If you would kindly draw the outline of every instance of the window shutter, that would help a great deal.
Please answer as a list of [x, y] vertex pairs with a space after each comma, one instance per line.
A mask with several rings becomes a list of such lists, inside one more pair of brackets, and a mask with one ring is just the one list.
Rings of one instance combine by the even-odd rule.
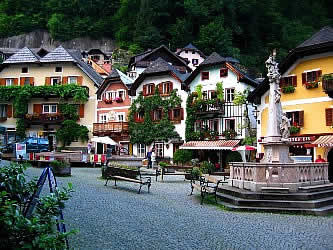
[[302, 127], [304, 126], [304, 111], [299, 111], [299, 126]]
[[63, 77], [62, 80], [62, 84], [64, 84], [64, 85], [68, 83], [68, 77]]
[[316, 77], [317, 81], [319, 81], [322, 75], [322, 70], [320, 70], [316, 72]]
[[47, 86], [51, 85], [51, 78], [50, 77], [46, 77], [45, 80], [45, 85]]
[[20, 86], [24, 86], [25, 78], [26, 77], [21, 77], [20, 80]]
[[152, 84], [152, 95], [156, 94], [155, 93], [155, 84]]
[[34, 77], [30, 77], [30, 86], [34, 86]]
[[6, 79], [2, 78], [0, 80], [0, 86], [6, 86]]
[[326, 121], [326, 126], [332, 126], [333, 124], [332, 125], [333, 121], [333, 109], [331, 108], [327, 108], [329, 109], [325, 109]]
[[163, 83], [159, 83], [157, 86], [158, 88], [159, 94], [163, 94]]
[[302, 84], [306, 84], [306, 73], [302, 73]]
[[42, 112], [42, 104], [33, 104], [33, 113], [37, 114], [41, 114]]
[[83, 77], [82, 76], [78, 76], [77, 79], [78, 85], [81, 86], [82, 86], [83, 81]]
[[18, 84], [18, 78], [14, 78], [14, 85], [17, 86]]
[[173, 120], [172, 114], [173, 112], [172, 108], [171, 110], [168, 110], [168, 118], [170, 121]]
[[280, 85], [279, 83], [280, 88], [284, 87], [285, 83], [285, 79], [286, 78], [282, 77], [280, 79]]
[[184, 120], [184, 109], [182, 108], [181, 107], [180, 112], [181, 120]]
[[154, 111], [150, 111], [150, 116], [152, 121], [154, 121]]
[[170, 92], [173, 91], [173, 82], [169, 82], [169, 86]]
[[147, 85], [143, 85], [143, 96], [146, 96], [147, 94]]
[[297, 87], [297, 76], [292, 76], [292, 83], [294, 87]]
[[84, 104], [80, 104], [79, 107], [79, 116], [80, 118], [84, 118]]
[[13, 116], [13, 112], [12, 105], [7, 105], [7, 117], [10, 118]]

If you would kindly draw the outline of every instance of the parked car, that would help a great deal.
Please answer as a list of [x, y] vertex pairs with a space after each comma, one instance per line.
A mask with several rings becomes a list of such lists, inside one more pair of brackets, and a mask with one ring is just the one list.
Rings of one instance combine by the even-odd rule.
[[[44, 138], [37, 138], [29, 137], [22, 141], [18, 143], [26, 144], [26, 149], [27, 153], [36, 152], [34, 153], [41, 152], [45, 152], [49, 151], [49, 140]], [[14, 146], [15, 148], [15, 143]]]

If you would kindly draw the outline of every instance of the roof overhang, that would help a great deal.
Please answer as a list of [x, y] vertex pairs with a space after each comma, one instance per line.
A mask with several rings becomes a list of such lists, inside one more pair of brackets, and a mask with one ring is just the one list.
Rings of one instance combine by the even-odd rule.
[[311, 144], [313, 144], [317, 145], [319, 147], [333, 147], [333, 135], [324, 135], [326, 136], [321, 136], [316, 140]]
[[240, 143], [240, 140], [217, 140], [213, 141], [191, 141], [184, 143], [181, 147], [180, 145], [180, 149], [202, 150], [231, 150]]

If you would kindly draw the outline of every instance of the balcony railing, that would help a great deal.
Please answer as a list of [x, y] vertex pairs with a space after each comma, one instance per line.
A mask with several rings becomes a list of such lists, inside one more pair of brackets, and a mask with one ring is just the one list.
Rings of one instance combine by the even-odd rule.
[[29, 124], [37, 124], [35, 125], [42, 124], [61, 124], [64, 120], [64, 118], [62, 114], [26, 114], [24, 118], [25, 122]]
[[105, 123], [94, 123], [93, 126], [93, 134], [96, 135], [108, 135], [117, 133], [119, 134], [124, 133], [128, 133], [129, 127], [128, 122], [109, 122]]

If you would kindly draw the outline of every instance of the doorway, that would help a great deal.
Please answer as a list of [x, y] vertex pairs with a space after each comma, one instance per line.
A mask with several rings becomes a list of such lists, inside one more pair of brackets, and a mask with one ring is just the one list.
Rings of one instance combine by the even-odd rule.
[[327, 156], [327, 161], [329, 162], [328, 171], [328, 178], [331, 183], [333, 183], [333, 147], [329, 152]]

